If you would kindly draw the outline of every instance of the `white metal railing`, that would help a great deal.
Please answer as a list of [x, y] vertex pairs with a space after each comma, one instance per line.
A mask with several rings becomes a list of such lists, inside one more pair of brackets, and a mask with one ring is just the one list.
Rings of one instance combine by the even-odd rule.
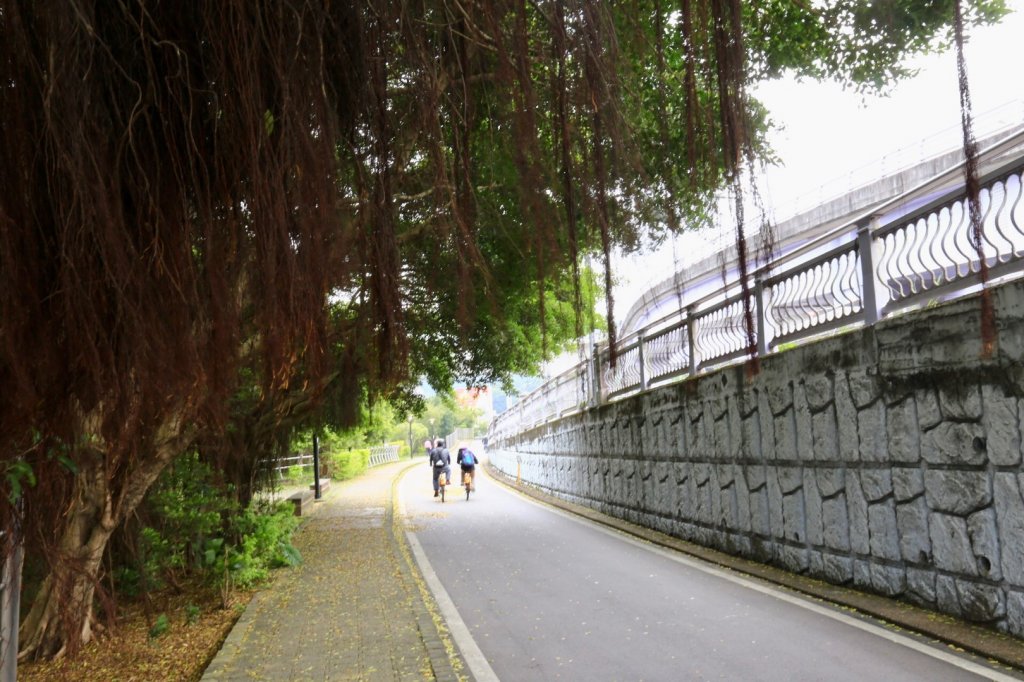
[[[873, 323], [902, 311], [967, 295], [978, 290], [981, 262], [971, 242], [962, 163], [905, 194], [885, 202], [764, 266], [753, 270], [748, 281], [754, 340], [759, 355], [841, 328]], [[745, 317], [745, 302], [738, 280], [688, 305], [620, 341], [615, 368], [610, 365], [606, 346], [590, 347], [583, 362], [545, 383], [492, 422], [489, 437], [491, 442], [579, 410], [643, 391], [654, 385], [689, 376], [747, 357], [750, 346]], [[1018, 132], [981, 153], [982, 167], [988, 169], [980, 176], [984, 257], [990, 280], [1004, 279], [1024, 272], [1024, 132]]]
[[399, 460], [399, 446], [394, 445], [371, 446], [368, 466], [372, 467]]
[[293, 467], [312, 467], [313, 463], [313, 458], [312, 453], [306, 454], [299, 453], [290, 457], [275, 458], [271, 460], [262, 460], [259, 467], [264, 471], [273, 472], [280, 478], [284, 478], [287, 471]]
[[312, 453], [305, 454], [300, 453], [290, 457], [278, 458], [271, 460], [265, 460], [263, 465], [268, 466], [269, 470], [274, 471], [283, 476], [286, 471], [292, 467], [296, 466], [301, 467], [312, 467], [314, 459]]

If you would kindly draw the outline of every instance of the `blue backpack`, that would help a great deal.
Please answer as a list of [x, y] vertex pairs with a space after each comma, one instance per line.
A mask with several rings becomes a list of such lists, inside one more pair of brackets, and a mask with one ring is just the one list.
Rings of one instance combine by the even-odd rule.
[[474, 454], [471, 451], [467, 450], [463, 453], [462, 466], [474, 466], [476, 463], [476, 459]]

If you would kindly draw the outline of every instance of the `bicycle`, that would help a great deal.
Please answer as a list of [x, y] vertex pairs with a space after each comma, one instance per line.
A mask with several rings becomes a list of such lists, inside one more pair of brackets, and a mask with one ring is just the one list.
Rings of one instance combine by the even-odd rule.
[[447, 482], [447, 477], [444, 472], [441, 472], [438, 478], [438, 482], [440, 495], [441, 503], [445, 503], [445, 490]]
[[470, 497], [470, 493], [472, 489], [472, 485], [473, 481], [472, 475], [468, 472], [463, 472], [463, 486], [465, 487], [466, 499], [468, 501]]

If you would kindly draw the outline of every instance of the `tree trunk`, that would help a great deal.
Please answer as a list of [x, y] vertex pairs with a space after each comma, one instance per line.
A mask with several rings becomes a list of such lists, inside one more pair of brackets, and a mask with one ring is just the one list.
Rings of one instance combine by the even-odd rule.
[[92, 607], [103, 551], [117, 523], [112, 514], [111, 495], [102, 466], [93, 465], [80, 472], [75, 481], [75, 496], [67, 517], [68, 521], [59, 545], [59, 555], [51, 564], [51, 570], [44, 581], [20, 630], [21, 650], [19, 659], [36, 659], [56, 657], [89, 641], [92, 633]]
[[152, 447], [140, 453], [122, 480], [112, 481], [107, 472], [113, 470], [101, 455], [79, 465], [73, 495], [56, 555], [50, 558], [50, 569], [20, 629], [21, 650], [19, 660], [36, 660], [57, 657], [76, 649], [92, 639], [94, 618], [94, 598], [99, 581], [103, 555], [113, 531], [133, 512], [155, 480], [171, 461], [187, 447], [194, 435], [193, 427], [183, 428], [178, 418], [166, 421], [157, 433]]

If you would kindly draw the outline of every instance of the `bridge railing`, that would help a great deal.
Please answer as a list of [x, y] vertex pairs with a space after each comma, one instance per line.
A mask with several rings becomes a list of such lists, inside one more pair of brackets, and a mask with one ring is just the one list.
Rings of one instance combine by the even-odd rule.
[[[621, 340], [613, 367], [606, 347], [590, 347], [587, 359], [533, 391], [491, 423], [491, 440], [531, 428], [586, 407], [602, 404], [748, 357], [752, 343], [760, 355], [843, 328], [871, 324], [904, 311], [977, 292], [983, 257], [991, 281], [1018, 275], [1024, 268], [1024, 135], [1022, 131], [989, 148], [980, 156], [987, 171], [979, 178], [983, 233], [980, 258], [973, 244], [961, 163], [913, 190], [882, 204], [753, 271], [747, 283], [750, 296], [745, 296], [737, 280]], [[750, 311], [752, 338], [744, 320]]]

